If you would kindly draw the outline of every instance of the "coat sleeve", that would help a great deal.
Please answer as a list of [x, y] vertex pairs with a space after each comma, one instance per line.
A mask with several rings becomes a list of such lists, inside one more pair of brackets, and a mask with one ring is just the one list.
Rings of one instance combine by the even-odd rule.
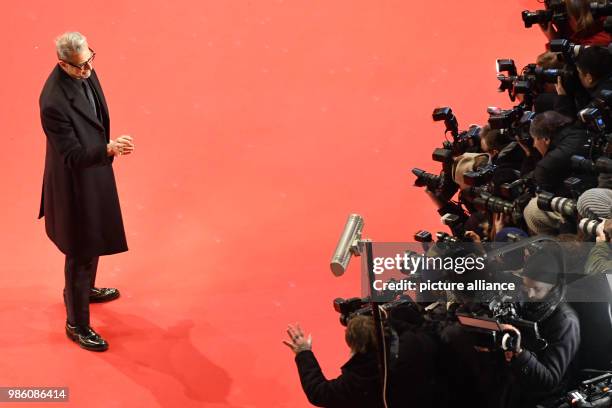
[[554, 193], [563, 182], [565, 177], [570, 176], [571, 162], [571, 156], [577, 154], [583, 153], [583, 146], [586, 140], [585, 132], [579, 129], [569, 127], [563, 130], [566, 134], [560, 144], [549, 152], [537, 163], [534, 174], [536, 184], [540, 189]]
[[568, 95], [558, 95], [554, 103], [554, 111], [555, 111], [569, 117], [575, 117], [577, 114], [577, 108], [573, 97]]
[[310, 403], [318, 407], [339, 408], [347, 407], [346, 401], [351, 399], [352, 394], [349, 384], [350, 380], [342, 373], [338, 378], [331, 380], [327, 380], [323, 374], [318, 362], [312, 351], [302, 351], [296, 355], [295, 359], [299, 374], [302, 387]]
[[561, 152], [556, 152], [554, 151], [549, 153], [537, 163], [534, 172], [535, 183], [540, 190], [546, 191], [551, 193], [555, 193], [559, 185], [561, 185], [564, 179], [562, 175], [565, 173], [563, 164], [566, 164]]
[[112, 162], [108, 156], [106, 145], [102, 145], [87, 149], [81, 145], [68, 118], [58, 110], [52, 107], [46, 107], [41, 112], [41, 119], [44, 131], [56, 152], [60, 155], [65, 166], [70, 169], [77, 169], [105, 165]]
[[511, 369], [524, 387], [530, 389], [541, 391], [549, 391], [554, 389], [561, 381], [569, 365], [573, 359], [578, 349], [580, 341], [580, 330], [578, 321], [574, 318], [568, 317], [563, 320], [563, 323], [556, 332], [551, 334], [547, 348], [537, 355], [527, 350], [523, 350], [523, 352], [511, 361], [510, 365]]
[[597, 275], [603, 273], [607, 270], [612, 270], [612, 261], [610, 257], [611, 252], [610, 251], [609, 244], [605, 242], [597, 242], [591, 250], [585, 266], [585, 270], [587, 275]]

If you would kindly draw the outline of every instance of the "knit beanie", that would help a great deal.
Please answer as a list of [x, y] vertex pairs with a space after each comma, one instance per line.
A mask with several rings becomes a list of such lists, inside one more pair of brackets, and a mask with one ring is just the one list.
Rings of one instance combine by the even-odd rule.
[[612, 218], [612, 190], [603, 188], [594, 188], [586, 191], [580, 196], [577, 202], [577, 208], [579, 213], [582, 218], [591, 218], [595, 216], [606, 219]]

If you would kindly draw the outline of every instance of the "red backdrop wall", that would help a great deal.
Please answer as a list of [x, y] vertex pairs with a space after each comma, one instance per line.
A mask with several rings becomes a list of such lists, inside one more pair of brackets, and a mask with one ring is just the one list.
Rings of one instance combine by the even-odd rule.
[[[72, 406], [122, 406], [306, 407], [290, 351], [281, 344], [286, 323], [298, 321], [314, 336], [314, 348], [327, 375], [336, 376], [349, 353], [330, 301], [335, 297], [359, 295], [358, 261], [342, 278], [334, 278], [327, 265], [348, 213], [358, 212], [366, 218], [365, 234], [376, 241], [406, 241], [419, 229], [441, 230], [436, 213], [422, 191], [413, 187], [412, 166], [438, 171], [430, 152], [443, 141], [443, 124], [431, 122], [432, 108], [450, 104], [462, 125], [485, 122], [487, 105], [512, 106], [505, 95], [496, 94], [494, 59], [514, 57], [520, 68], [543, 50], [544, 39], [538, 29], [523, 29], [519, 11], [540, 6], [535, 0], [512, 2], [482, 0], [425, 2], [341, 0], [117, 1], [78, 3], [59, 0], [4, 3], [0, 19], [3, 59], [0, 65], [0, 192], [0, 327], [0, 386], [70, 386]], [[38, 94], [55, 61], [53, 37], [69, 29], [83, 32], [97, 54], [95, 65], [111, 109], [112, 135], [131, 134], [137, 144], [135, 155], [114, 162], [130, 249], [128, 253], [101, 259], [98, 283], [120, 288], [124, 296], [114, 303], [92, 306], [93, 326], [108, 339], [112, 348], [105, 354], [90, 354], [69, 343], [62, 331], [65, 317], [61, 298], [63, 257], [45, 236], [43, 222], [36, 220], [40, 198], [45, 142], [38, 115]]]

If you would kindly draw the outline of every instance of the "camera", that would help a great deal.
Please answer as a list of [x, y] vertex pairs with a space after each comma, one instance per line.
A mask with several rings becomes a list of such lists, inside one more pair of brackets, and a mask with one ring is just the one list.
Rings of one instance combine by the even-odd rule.
[[482, 192], [479, 197], [476, 197], [473, 201], [474, 206], [478, 209], [483, 211], [487, 211], [506, 214], [510, 215], [513, 214], [515, 208], [514, 203], [492, 195], [492, 194], [486, 192]]
[[436, 235], [436, 240], [438, 243], [453, 244], [462, 242], [460, 238], [451, 235], [445, 232], [437, 232]]
[[579, 221], [578, 230], [582, 232], [588, 236], [596, 236], [598, 229], [603, 224], [603, 220], [599, 219], [584, 218]]
[[609, 128], [612, 123], [611, 109], [612, 103], [612, 91], [608, 90], [602, 90], [596, 98], [585, 108], [580, 111], [578, 115], [581, 121], [587, 125], [591, 129], [597, 132], [605, 132], [607, 128]]
[[501, 197], [507, 200], [515, 200], [525, 194], [531, 196], [535, 187], [532, 179], [528, 178], [519, 178], [512, 182], [500, 184], [502, 185], [499, 188], [499, 193]]
[[515, 332], [503, 330], [500, 324], [509, 324], [517, 328], [521, 333], [524, 343], [530, 350], [537, 351], [544, 349], [547, 345], [546, 341], [540, 336], [537, 323], [521, 318], [516, 304], [510, 301], [510, 296], [496, 296], [489, 302], [488, 307], [489, 315], [480, 315], [463, 313], [459, 312], [456, 316], [460, 324], [472, 330], [476, 335], [476, 342], [475, 346], [482, 347], [492, 350], [510, 350], [514, 349], [516, 343], [517, 337]]
[[564, 187], [568, 194], [575, 199], [578, 199], [579, 196], [587, 190], [591, 188], [596, 187], [596, 179], [592, 177], [587, 176], [587, 177], [582, 176], [580, 177], [573, 176], [565, 179], [563, 182]]
[[346, 299], [342, 298], [338, 298], [334, 299], [333, 304], [334, 310], [340, 314], [340, 323], [345, 327], [352, 316], [353, 317], [358, 310], [363, 308], [367, 303], [369, 299], [363, 298], [365, 299], [354, 297]]
[[590, 3], [590, 9], [593, 16], [595, 18], [607, 16], [612, 16], [612, 3], [609, 1], [597, 2], [599, 1], [594, 1]]
[[522, 103], [510, 109], [504, 110], [493, 107], [489, 107], [487, 110], [490, 116], [488, 122], [491, 128], [508, 132], [510, 137], [519, 136], [522, 140], [529, 139], [529, 127], [533, 118], [535, 117], [535, 113], [528, 111]]
[[489, 164], [483, 166], [474, 171], [465, 172], [463, 176], [464, 182], [469, 186], [480, 186], [489, 183], [493, 178], [496, 167], [495, 165], [489, 163]]
[[435, 108], [432, 114], [433, 121], [444, 121], [446, 128], [446, 132], [450, 132], [453, 136], [453, 137], [457, 137], [459, 133], [458, 122], [450, 107], [442, 107], [438, 108]]
[[597, 132], [604, 132], [607, 127], [607, 122], [604, 118], [600, 109], [593, 107], [583, 108], [579, 113], [578, 116], [581, 121], [586, 124], [588, 128], [593, 130]]
[[[334, 299], [333, 304], [334, 310], [340, 314], [340, 318], [339, 318], [341, 325], [346, 326], [351, 319], [356, 316], [363, 315], [369, 316], [372, 315], [372, 309], [371, 300], [368, 298], [359, 298], [355, 297], [346, 299], [342, 298], [338, 298]], [[399, 295], [397, 299], [380, 305], [382, 316], [389, 316], [395, 310], [400, 310], [404, 311], [408, 309], [414, 310], [418, 308], [410, 298], [404, 295]]]
[[570, 66], [574, 66], [577, 58], [582, 50], [586, 48], [586, 46], [573, 43], [566, 39], [554, 39], [549, 42], [549, 47], [551, 52], [561, 53], [564, 62]]
[[431, 233], [427, 231], [423, 230], [421, 230], [416, 233], [415, 232], [414, 238], [416, 242], [427, 243], [433, 242], [433, 238]]
[[480, 148], [480, 127], [476, 126], [472, 126], [469, 130], [460, 132], [458, 126], [457, 120], [450, 107], [435, 108], [432, 114], [433, 121], [444, 121], [446, 129], [445, 133], [450, 132], [453, 138], [453, 142], [447, 141], [444, 144], [444, 148], [452, 151], [454, 157], [469, 151], [478, 151]]
[[571, 160], [572, 168], [587, 173], [612, 173], [612, 159], [603, 156], [594, 161], [588, 159], [582, 156], [576, 155], [572, 155]]
[[[560, 50], [566, 52], [568, 56], [561, 57], [565, 61], [572, 56], [570, 61], [565, 63], [564, 68], [545, 68], [539, 67], [534, 63], [526, 65], [522, 70], [520, 75], [516, 75], [516, 68], [512, 59], [497, 59], [498, 74], [497, 78], [500, 83], [498, 89], [499, 92], [507, 91], [511, 101], [515, 100], [518, 93], [524, 95], [521, 105], [525, 110], [533, 108], [533, 97], [538, 94], [545, 91], [545, 84], [556, 84], [559, 77], [566, 88], [571, 89], [575, 89], [578, 85], [577, 71], [574, 66], [574, 52], [578, 52], [581, 48], [570, 43], [564, 42], [556, 42], [556, 47]], [[506, 71], [508, 75], [501, 73]]]
[[576, 72], [574, 69], [570, 69], [567, 65], [562, 68], [545, 68], [539, 67], [533, 63], [526, 66], [523, 71], [523, 76], [528, 83], [532, 83], [539, 86], [539, 88], [544, 84], [549, 83], [553, 84], [557, 83], [559, 76], [564, 84], [576, 79]]
[[[507, 91], [511, 101], [514, 101], [516, 96], [515, 87], [515, 82], [518, 80], [517, 71], [514, 60], [510, 59], [497, 59], [496, 62], [497, 79], [501, 82], [498, 88], [498, 92], [502, 92]], [[505, 71], [508, 75], [507, 76], [503, 74]]]
[[540, 210], [546, 211], [550, 211], [555, 212], [564, 216], [573, 217], [577, 215], [577, 202], [571, 199], [563, 197], [556, 197], [552, 194], [548, 192], [539, 192], [537, 199], [537, 205]]
[[427, 187], [427, 189], [431, 191], [435, 191], [442, 186], [444, 175], [436, 175], [417, 168], [413, 168], [412, 172], [417, 178], [415, 181], [415, 186], [422, 187]]
[[441, 148], [435, 148], [432, 154], [432, 159], [437, 162], [446, 163], [452, 164], [453, 160], [453, 153], [451, 149]]
[[612, 406], [612, 373], [606, 373], [593, 378], [581, 382], [577, 389], [569, 391], [565, 396], [545, 405], [538, 405], [538, 408], [558, 408], [581, 407], [593, 407], [608, 408]]
[[564, 0], [545, 0], [546, 9], [544, 10], [529, 11], [527, 10], [523, 11], [521, 15], [525, 28], [529, 28], [536, 24], [544, 24], [550, 22], [554, 23], [556, 26], [567, 22], [568, 18]]

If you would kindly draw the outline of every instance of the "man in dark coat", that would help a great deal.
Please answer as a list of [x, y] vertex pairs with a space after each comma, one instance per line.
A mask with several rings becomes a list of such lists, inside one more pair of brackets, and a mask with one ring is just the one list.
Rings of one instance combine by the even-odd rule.
[[107, 105], [98, 78], [91, 65], [96, 54], [88, 46], [86, 38], [79, 33], [69, 31], [56, 39], [57, 54], [59, 61], [46, 82], [39, 99], [42, 126], [47, 138], [45, 164], [41, 202], [39, 218], [45, 217], [45, 227], [47, 235], [66, 256], [64, 297], [67, 313], [66, 332], [69, 338], [88, 350], [105, 351], [109, 344], [90, 327], [89, 312], [89, 303], [108, 301], [119, 297], [119, 292], [113, 288], [94, 288], [98, 257], [128, 251], [112, 165], [115, 156], [131, 154], [134, 147], [130, 136], [121, 136], [114, 141], [110, 139], [110, 123]]
[[335, 408], [384, 408], [380, 373], [378, 363], [375, 332], [373, 318], [365, 316], [355, 316], [348, 322], [346, 332], [346, 341], [351, 349], [351, 357], [341, 368], [342, 374], [335, 379], [329, 380], [325, 378], [316, 358], [311, 350], [311, 337], [305, 338], [300, 326], [289, 326], [288, 333], [290, 340], [283, 342], [296, 353], [295, 359], [303, 389], [310, 403], [318, 407]]

